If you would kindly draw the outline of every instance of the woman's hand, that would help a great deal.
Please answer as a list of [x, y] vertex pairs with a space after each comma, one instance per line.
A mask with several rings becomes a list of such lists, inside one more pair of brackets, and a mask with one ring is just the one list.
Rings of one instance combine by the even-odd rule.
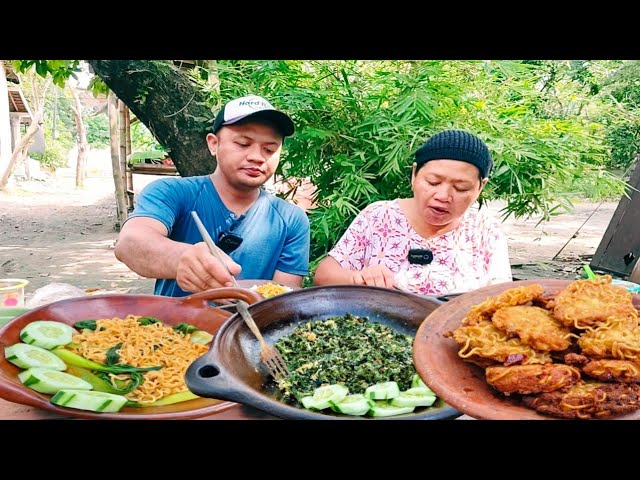
[[387, 267], [383, 265], [375, 265], [364, 268], [363, 270], [355, 271], [351, 274], [350, 283], [358, 285], [364, 285], [388, 288], [394, 288], [395, 284], [394, 279], [394, 273]]
[[[215, 288], [233, 286], [231, 276], [214, 255], [213, 256], [204, 242], [200, 242], [187, 249], [180, 257], [177, 269], [176, 280], [179, 287], [186, 291], [196, 293]], [[220, 253], [232, 275], [236, 275], [240, 273], [241, 267], [222, 251]]]

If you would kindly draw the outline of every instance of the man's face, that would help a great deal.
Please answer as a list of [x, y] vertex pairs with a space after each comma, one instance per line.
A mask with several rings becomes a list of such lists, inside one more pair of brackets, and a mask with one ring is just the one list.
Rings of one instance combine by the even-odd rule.
[[214, 175], [220, 175], [234, 188], [242, 190], [250, 190], [260, 187], [274, 174], [279, 162], [283, 139], [282, 135], [270, 125], [259, 123], [245, 123], [247, 124], [223, 126], [216, 134], [207, 134], [207, 142], [210, 152], [216, 156], [218, 166]]

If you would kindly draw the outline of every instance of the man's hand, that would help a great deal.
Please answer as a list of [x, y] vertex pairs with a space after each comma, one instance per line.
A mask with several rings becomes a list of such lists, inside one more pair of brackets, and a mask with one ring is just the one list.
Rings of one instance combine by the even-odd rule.
[[394, 273], [387, 267], [383, 265], [375, 265], [364, 268], [363, 270], [355, 271], [351, 274], [350, 283], [358, 285], [364, 285], [388, 288], [394, 288]]
[[[228, 286], [233, 286], [231, 277], [224, 267], [210, 251], [204, 242], [200, 242], [187, 249], [180, 257], [177, 269], [176, 278], [177, 283], [183, 290], [195, 293], [210, 289]], [[219, 251], [231, 273], [234, 276], [240, 273], [241, 267], [223, 252]]]

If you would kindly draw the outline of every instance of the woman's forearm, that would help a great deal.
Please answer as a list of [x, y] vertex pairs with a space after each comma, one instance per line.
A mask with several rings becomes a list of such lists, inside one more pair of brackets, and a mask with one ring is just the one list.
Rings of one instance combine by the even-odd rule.
[[352, 284], [353, 271], [342, 268], [338, 262], [332, 257], [326, 256], [319, 264], [314, 275], [313, 281], [315, 285], [347, 284]]

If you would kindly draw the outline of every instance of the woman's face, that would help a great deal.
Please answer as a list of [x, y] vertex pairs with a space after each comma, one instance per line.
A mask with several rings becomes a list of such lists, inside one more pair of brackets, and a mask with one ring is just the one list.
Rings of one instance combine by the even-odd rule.
[[467, 162], [455, 160], [432, 160], [424, 164], [416, 174], [416, 163], [413, 167], [412, 180], [412, 187], [419, 211], [424, 221], [429, 225], [444, 226], [461, 218], [469, 206], [476, 201], [483, 187], [487, 183], [487, 179], [480, 180], [478, 168]]

